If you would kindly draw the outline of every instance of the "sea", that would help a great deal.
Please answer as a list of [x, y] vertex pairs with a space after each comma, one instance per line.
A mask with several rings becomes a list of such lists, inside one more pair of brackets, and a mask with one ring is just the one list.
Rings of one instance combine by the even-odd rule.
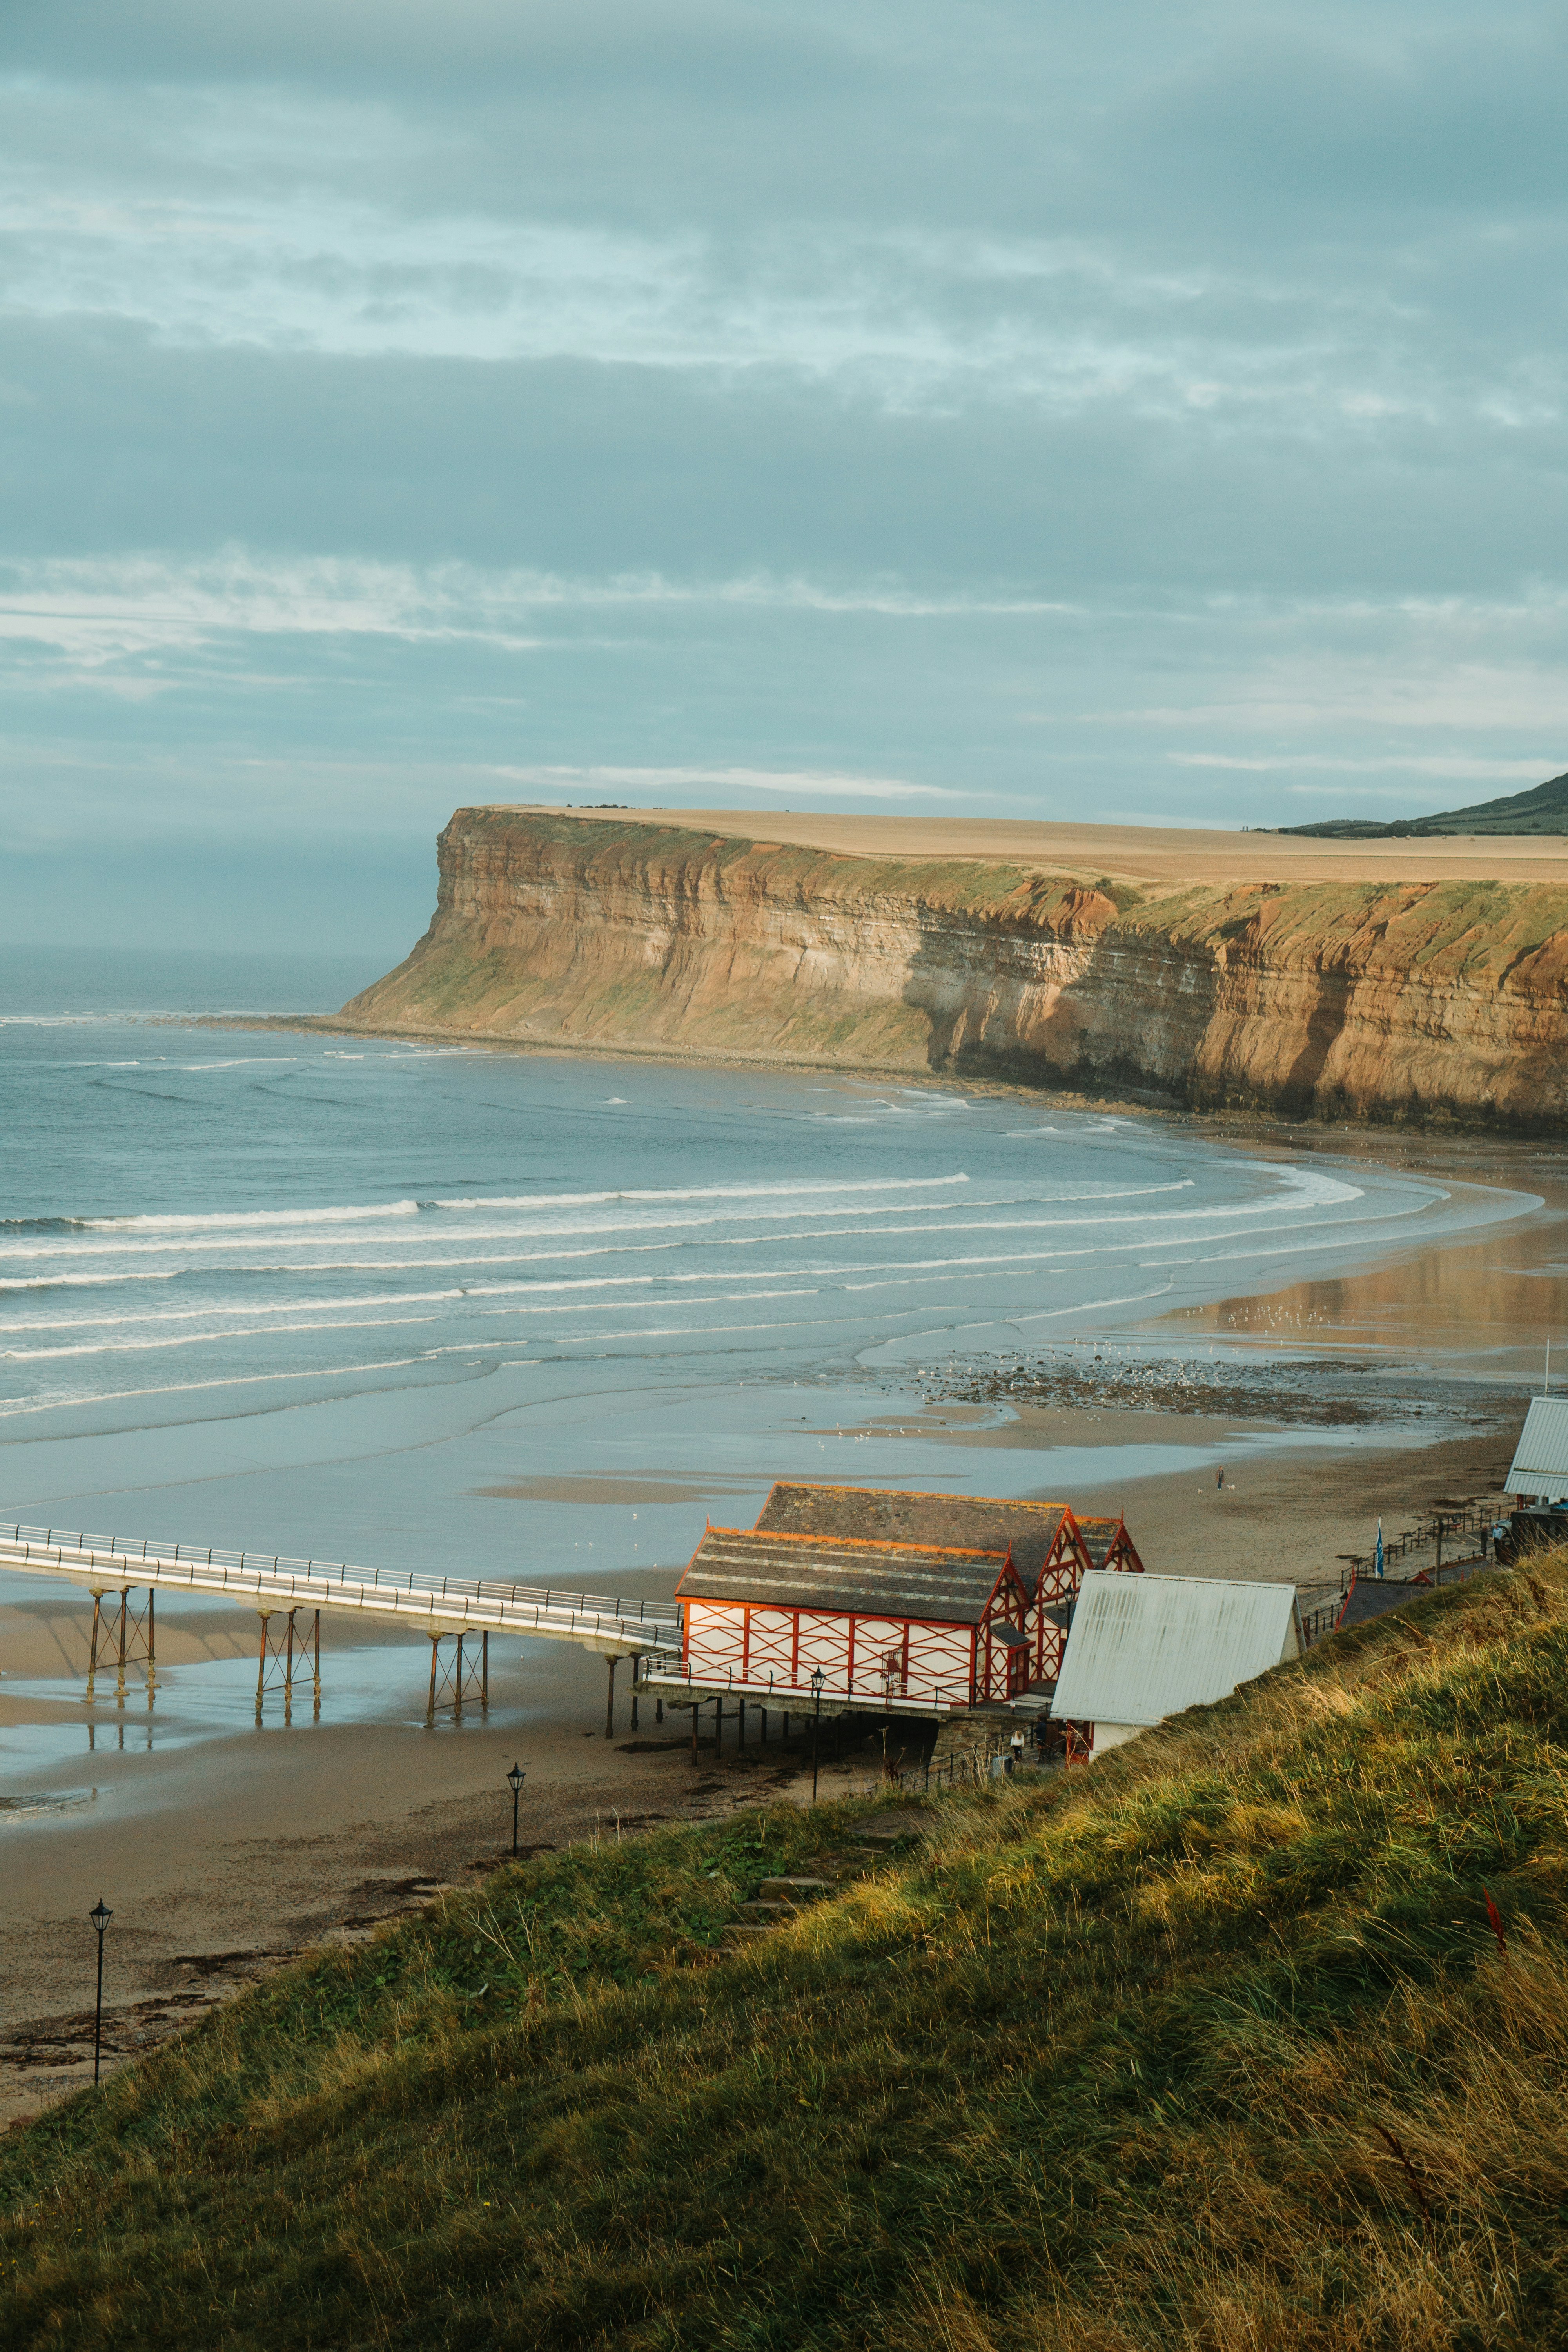
[[670, 1590], [708, 1522], [749, 1526], [774, 1477], [1071, 1497], [1076, 1484], [1183, 1466], [1182, 1446], [989, 1450], [956, 1444], [926, 1402], [954, 1364], [997, 1364], [1061, 1348], [1109, 1348], [1163, 1316], [1161, 1348], [1179, 1353], [1183, 1312], [1471, 1235], [1530, 1210], [1526, 1193], [1437, 1181], [1305, 1148], [1232, 1149], [1170, 1117], [1065, 1108], [1047, 1095], [931, 1080], [654, 1063], [226, 1024], [331, 1011], [375, 974], [348, 959], [0, 950], [0, 1520], [87, 1533], [522, 1580], [595, 1591]]
[[348, 961], [161, 954], [39, 957], [12, 949], [0, 970], [0, 1517], [225, 1546], [560, 1580], [689, 1557], [709, 1496], [748, 1508], [775, 1475], [963, 1486], [973, 1466], [910, 1427], [927, 1381], [958, 1360], [1008, 1360], [1473, 1230], [1530, 1206], [1528, 1199], [1292, 1152], [1229, 1150], [1166, 1118], [1060, 1108], [1048, 1096], [867, 1077], [649, 1063], [209, 1024], [226, 1017], [331, 1011], [368, 975]]

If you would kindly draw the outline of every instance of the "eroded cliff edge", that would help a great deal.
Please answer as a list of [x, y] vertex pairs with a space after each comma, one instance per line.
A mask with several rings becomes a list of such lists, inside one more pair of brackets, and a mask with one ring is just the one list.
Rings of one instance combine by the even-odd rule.
[[474, 807], [458, 811], [439, 838], [439, 902], [429, 929], [404, 963], [343, 1008], [352, 1024], [552, 1045], [985, 1076], [1073, 1087], [1157, 1090], [1190, 1105], [1401, 1121], [1445, 1118], [1503, 1129], [1559, 1129], [1568, 1110], [1568, 890], [1506, 882], [1131, 887], [1005, 864], [854, 857], [665, 824]]

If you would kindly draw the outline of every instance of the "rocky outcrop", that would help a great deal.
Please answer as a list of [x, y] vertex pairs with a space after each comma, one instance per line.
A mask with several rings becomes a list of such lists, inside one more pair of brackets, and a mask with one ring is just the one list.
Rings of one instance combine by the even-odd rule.
[[1088, 1089], [1154, 1090], [1190, 1105], [1401, 1121], [1445, 1118], [1498, 1128], [1554, 1129], [1568, 1112], [1568, 891], [1499, 882], [1132, 887], [996, 863], [862, 858], [645, 821], [613, 823], [503, 809], [464, 809], [441, 835], [439, 898], [433, 924], [405, 963], [344, 1007], [349, 1024], [642, 1052], [983, 1075]]

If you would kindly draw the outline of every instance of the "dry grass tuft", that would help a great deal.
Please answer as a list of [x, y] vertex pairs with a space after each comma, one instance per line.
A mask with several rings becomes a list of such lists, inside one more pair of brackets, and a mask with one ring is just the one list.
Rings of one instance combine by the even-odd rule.
[[0, 2161], [0, 2251], [12, 2280], [0, 2345], [113, 2347], [627, 2347], [634, 2352], [1483, 2352], [1568, 2342], [1568, 1561], [1435, 1596], [1409, 1622], [1386, 1619], [1064, 1780], [933, 1801], [925, 1843], [737, 1957], [719, 1950], [724, 1925], [765, 1875], [803, 1865], [850, 1827], [844, 1809], [777, 1810], [533, 1861], [356, 1950], [309, 1958], [151, 2059], [9, 2139]]

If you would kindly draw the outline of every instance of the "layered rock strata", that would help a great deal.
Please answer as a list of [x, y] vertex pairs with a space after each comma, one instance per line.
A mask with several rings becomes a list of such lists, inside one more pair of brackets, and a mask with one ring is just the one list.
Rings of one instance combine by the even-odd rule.
[[343, 1009], [351, 1025], [579, 1047], [906, 1071], [973, 1074], [1091, 1090], [1155, 1091], [1188, 1105], [1402, 1121], [1443, 1118], [1525, 1131], [1559, 1128], [1568, 1108], [1568, 890], [1500, 882], [1133, 887], [1000, 863], [865, 858], [637, 820], [616, 824], [534, 812], [460, 809], [440, 836], [438, 905], [429, 929], [405, 962]]

